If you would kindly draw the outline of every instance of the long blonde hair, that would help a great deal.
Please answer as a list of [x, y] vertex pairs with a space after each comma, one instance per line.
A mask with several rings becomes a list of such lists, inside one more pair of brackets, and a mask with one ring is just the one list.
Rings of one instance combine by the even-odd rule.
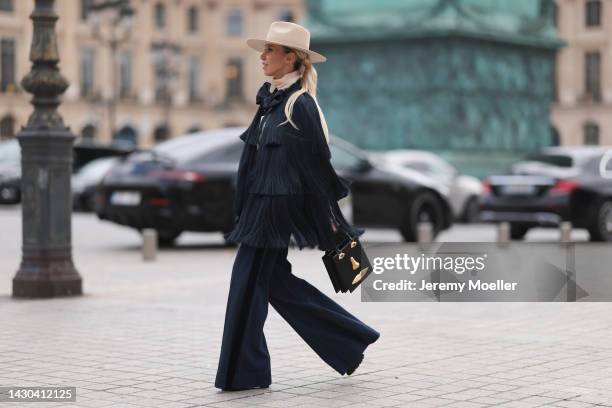
[[324, 116], [317, 101], [316, 96], [317, 81], [318, 77], [316, 70], [313, 66], [308, 53], [302, 51], [284, 47], [286, 52], [294, 52], [297, 57], [294, 68], [302, 73], [300, 80], [301, 88], [290, 96], [285, 106], [284, 112], [287, 120], [280, 124], [279, 126], [289, 122], [294, 128], [298, 129], [297, 125], [292, 120], [292, 115], [294, 104], [298, 97], [305, 92], [309, 93], [313, 98], [318, 109], [320, 120], [324, 133], [325, 138], [328, 144], [329, 142], [329, 133], [327, 124]]

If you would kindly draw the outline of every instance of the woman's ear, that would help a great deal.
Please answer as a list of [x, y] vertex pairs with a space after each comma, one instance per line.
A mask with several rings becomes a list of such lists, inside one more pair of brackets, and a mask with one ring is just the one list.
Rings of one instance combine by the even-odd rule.
[[297, 57], [295, 53], [293, 52], [288, 52], [285, 57], [285, 61], [292, 66], [294, 66], [297, 59]]

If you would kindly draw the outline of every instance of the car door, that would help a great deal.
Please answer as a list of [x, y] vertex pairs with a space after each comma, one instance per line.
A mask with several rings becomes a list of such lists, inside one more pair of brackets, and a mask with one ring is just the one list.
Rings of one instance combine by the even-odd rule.
[[[396, 225], [394, 216], [397, 212], [393, 210], [399, 203], [397, 196], [390, 191], [390, 184], [366, 159], [340, 146], [329, 144], [332, 155], [332, 164], [338, 174], [352, 182], [348, 205], [343, 203], [346, 199], [341, 200], [339, 204], [347, 220], [357, 225], [382, 226]], [[344, 209], [348, 208], [350, 212], [350, 219]]]

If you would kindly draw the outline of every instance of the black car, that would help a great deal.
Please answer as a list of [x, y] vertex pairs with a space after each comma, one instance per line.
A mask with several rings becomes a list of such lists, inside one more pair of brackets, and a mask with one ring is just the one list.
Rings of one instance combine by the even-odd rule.
[[[16, 204], [20, 202], [21, 198], [21, 149], [18, 140], [14, 138], [12, 139], [0, 142], [0, 204]], [[73, 149], [73, 173], [77, 172], [89, 162], [102, 157], [117, 156], [121, 156], [126, 155], [135, 150], [131, 147], [109, 145], [102, 145], [88, 142], [76, 144]]]
[[570, 221], [574, 227], [588, 229], [591, 241], [612, 241], [612, 147], [601, 146], [545, 147], [541, 152], [528, 156], [525, 160], [515, 164], [508, 175], [490, 176], [484, 183], [485, 187], [480, 204], [482, 222], [510, 222], [512, 239], [522, 239], [531, 227], [558, 227], [562, 221]]
[[[167, 141], [157, 145], [151, 151], [132, 154], [113, 167], [98, 186], [96, 210], [100, 218], [137, 229], [152, 228], [157, 229], [160, 245], [170, 245], [184, 231], [219, 231], [224, 233], [234, 229], [234, 217], [232, 208], [238, 164], [244, 143], [239, 137], [245, 128], [227, 128], [196, 133]], [[366, 153], [340, 138], [332, 136], [330, 140], [332, 163], [338, 174], [352, 181], [351, 194], [340, 202], [341, 207], [350, 196], [352, 220], [355, 225], [398, 228], [406, 240], [415, 241], [418, 221], [431, 221], [434, 227], [434, 234], [451, 226], [451, 212], [445, 193], [416, 171], [392, 168], [368, 159]]]

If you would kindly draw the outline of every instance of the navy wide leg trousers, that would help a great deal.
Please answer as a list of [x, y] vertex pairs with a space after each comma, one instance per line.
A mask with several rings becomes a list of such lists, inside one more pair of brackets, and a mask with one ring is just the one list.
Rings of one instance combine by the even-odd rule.
[[306, 281], [291, 274], [291, 263], [287, 260], [288, 248], [256, 248], [241, 243], [234, 261], [226, 310], [223, 335], [215, 387], [225, 390], [265, 387], [271, 385], [271, 373], [270, 358], [263, 330], [269, 302], [300, 336], [327, 364], [342, 375], [359, 360], [366, 347], [378, 339], [380, 333], [362, 322]]

